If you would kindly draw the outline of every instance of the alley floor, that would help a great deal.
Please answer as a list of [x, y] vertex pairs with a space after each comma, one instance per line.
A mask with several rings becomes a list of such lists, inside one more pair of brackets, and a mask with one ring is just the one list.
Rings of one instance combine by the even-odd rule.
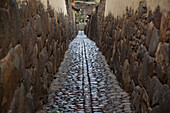
[[79, 31], [79, 33], [75, 39], [71, 43], [67, 51], [66, 51], [64, 59], [60, 66], [56, 75], [54, 75], [54, 79], [51, 85], [50, 90], [48, 97], [48, 103], [43, 106], [43, 110], [40, 112], [55, 113], [132, 113], [130, 102], [130, 96], [120, 87], [118, 82], [115, 76], [109, 68], [105, 58], [99, 50], [94, 42], [87, 38], [83, 31]]

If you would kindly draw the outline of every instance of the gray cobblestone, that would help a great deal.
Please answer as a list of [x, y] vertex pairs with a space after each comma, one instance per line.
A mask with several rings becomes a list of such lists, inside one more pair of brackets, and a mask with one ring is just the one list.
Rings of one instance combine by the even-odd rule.
[[84, 113], [109, 113], [128, 112], [132, 112], [130, 106], [130, 99], [127, 93], [123, 91], [119, 85], [114, 74], [110, 70], [106, 62], [105, 58], [98, 50], [95, 43], [86, 37], [83, 32], [79, 32], [79, 35], [71, 43], [68, 50], [65, 54], [65, 57], [59, 69], [58, 73], [54, 76], [55, 78], [51, 85], [49, 94], [48, 99], [48, 103], [44, 107], [42, 111], [46, 111], [50, 113], [56, 112], [73, 113], [71, 112]]

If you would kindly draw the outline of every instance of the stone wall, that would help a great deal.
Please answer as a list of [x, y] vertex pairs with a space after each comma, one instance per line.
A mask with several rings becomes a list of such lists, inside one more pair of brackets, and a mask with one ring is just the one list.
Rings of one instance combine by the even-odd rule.
[[[170, 111], [169, 105], [170, 105], [170, 51], [170, 13], [166, 13], [161, 11], [161, 7], [157, 7], [153, 12], [148, 10], [146, 2], [141, 2], [137, 11], [134, 13], [133, 9], [127, 9], [125, 14], [121, 17], [113, 18], [115, 17], [111, 14], [105, 17], [104, 16], [98, 17], [96, 13], [103, 12], [105, 11], [97, 7], [95, 12], [88, 24], [85, 28], [85, 31], [89, 38], [95, 41], [102, 52], [105, 56], [108, 63], [120, 82], [121, 87], [123, 87], [130, 94], [132, 98], [131, 102], [132, 106], [136, 113], [169, 113]], [[103, 18], [103, 25], [99, 26], [101, 22], [101, 18]], [[95, 35], [100, 34], [101, 36]]]
[[[43, 105], [47, 98], [48, 88], [53, 78], [53, 76], [56, 72], [63, 58], [65, 50], [67, 49], [68, 45], [72, 39], [76, 36], [76, 32], [75, 25], [68, 20], [73, 19], [70, 16], [59, 13], [53, 9], [50, 5], [48, 0], [46, 0], [47, 3], [39, 1], [33, 0], [17, 0], [17, 2], [14, 0], [0, 0], [0, 113], [32, 113], [39, 109]], [[47, 6], [45, 9], [45, 4]], [[70, 3], [66, 5], [71, 5]]]
[[[116, 16], [120, 16], [126, 13], [126, 7], [127, 7], [131, 8], [130, 7], [135, 10], [139, 9], [138, 8], [139, 2], [144, 1], [144, 0], [112, 0], [106, 0], [106, 5], [105, 16], [108, 16], [109, 12], [110, 13], [114, 14], [112, 15], [116, 17]], [[169, 0], [145, 0], [146, 2], [147, 2], [147, 8], [150, 10], [154, 11], [158, 5], [161, 7], [161, 11], [168, 12], [170, 11], [170, 4]]]

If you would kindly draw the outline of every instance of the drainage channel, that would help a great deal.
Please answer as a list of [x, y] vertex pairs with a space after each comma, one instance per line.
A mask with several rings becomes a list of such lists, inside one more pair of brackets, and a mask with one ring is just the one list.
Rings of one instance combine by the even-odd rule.
[[83, 68], [82, 69], [84, 70], [83, 73], [84, 71], [83, 76], [84, 80], [83, 78], [84, 87], [83, 85], [84, 89], [84, 95], [85, 99], [84, 97], [85, 105], [85, 113], [93, 113], [92, 97], [91, 84], [91, 82], [89, 74], [89, 69], [88, 65], [86, 51], [87, 53], [85, 43], [82, 39], [82, 43], [83, 47], [82, 45], [83, 51], [82, 49], [83, 55], [82, 54], [83, 58]]

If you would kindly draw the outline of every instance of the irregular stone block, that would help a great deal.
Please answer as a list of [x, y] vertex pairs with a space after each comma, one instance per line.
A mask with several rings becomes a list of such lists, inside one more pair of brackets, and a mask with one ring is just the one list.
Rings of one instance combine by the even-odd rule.
[[48, 59], [47, 56], [47, 51], [45, 47], [41, 52], [39, 56], [39, 70], [40, 74], [42, 74], [44, 70], [45, 66], [46, 63]]
[[154, 24], [157, 29], [160, 29], [161, 20], [162, 14], [160, 11], [160, 7], [158, 6], [156, 9], [155, 13], [154, 11], [154, 15], [153, 22]]
[[160, 37], [159, 38], [161, 42], [164, 42], [168, 40], [168, 37], [166, 33], [168, 30], [168, 24], [170, 21], [169, 22], [170, 17], [169, 19], [165, 13], [163, 13], [161, 19], [160, 32]]
[[9, 53], [8, 54], [4, 59], [0, 60], [0, 67], [1, 73], [0, 77], [2, 86], [3, 96], [2, 109], [2, 113], [6, 113], [8, 109], [9, 108], [13, 98], [14, 94], [15, 91], [18, 85], [18, 83], [20, 79], [23, 76], [19, 75], [22, 73], [20, 73], [20, 69], [23, 69], [23, 64], [21, 64], [23, 59], [22, 57], [23, 57], [22, 49], [20, 45], [18, 45], [14, 48], [10, 49]]
[[145, 88], [149, 88], [150, 84], [150, 79], [154, 74], [154, 67], [155, 67], [154, 63], [154, 59], [147, 54], [149, 53], [145, 53], [144, 57], [143, 62], [142, 70], [140, 78], [142, 83]]
[[12, 34], [11, 33], [11, 24], [9, 16], [9, 14], [6, 10], [0, 9], [0, 21], [1, 19], [0, 24], [0, 59], [1, 59], [6, 56], [8, 52], [10, 47], [9, 47], [11, 43], [12, 40], [10, 39]]
[[128, 52], [127, 49], [128, 49], [126, 43], [125, 45], [124, 41], [122, 45], [124, 46], [121, 48], [121, 54], [120, 58], [122, 58], [120, 60], [122, 65], [123, 65], [127, 57]]
[[35, 67], [37, 61], [38, 55], [38, 47], [37, 43], [36, 43], [33, 49], [33, 63], [32, 67]]
[[27, 46], [25, 48], [24, 61], [25, 59], [25, 66], [26, 68], [30, 68], [33, 64], [33, 52], [34, 48], [33, 50], [33, 45], [31, 41], [29, 41]]
[[170, 47], [169, 43], [159, 43], [155, 56], [156, 57], [156, 61], [161, 64], [161, 67], [164, 72], [166, 72], [166, 69], [168, 65], [170, 60], [169, 56], [170, 52], [170, 48], [168, 47]]
[[11, 0], [0, 0], [0, 7], [5, 8], [7, 7], [10, 1]]
[[149, 53], [151, 56], [155, 56], [155, 52], [156, 54], [157, 47], [159, 43], [159, 30], [155, 28], [154, 27], [152, 34], [151, 40], [149, 46]]
[[25, 94], [26, 94], [24, 85], [23, 84], [22, 82], [20, 86], [20, 87], [17, 88], [15, 92], [14, 97], [11, 104], [10, 109], [8, 111], [15, 113], [19, 113], [19, 112], [23, 113], [29, 111], [28, 104], [29, 104], [27, 100], [27, 98]]
[[160, 93], [162, 85], [159, 80], [156, 76], [154, 76], [151, 81], [150, 83], [150, 87], [148, 91], [149, 99], [150, 97], [150, 102], [152, 106], [159, 104]]
[[167, 68], [167, 73], [168, 79], [168, 83], [167, 83], [170, 89], [170, 64]]
[[158, 105], [153, 108], [152, 109], [149, 113], [160, 113], [160, 107]]
[[135, 110], [136, 113], [140, 113], [141, 111], [141, 105], [140, 104], [142, 96], [142, 88], [140, 86], [136, 86], [134, 91], [132, 93], [132, 98], [133, 96], [132, 101], [132, 106]]
[[147, 6], [146, 2], [140, 2], [139, 6], [139, 10], [138, 15], [139, 18], [142, 17], [143, 14], [146, 13], [147, 13]]
[[162, 83], [167, 84], [168, 78], [168, 77], [165, 71], [162, 70], [160, 63], [157, 63], [156, 66], [156, 70], [155, 68], [157, 76], [161, 82]]
[[123, 68], [122, 76], [123, 84], [125, 91], [129, 92], [127, 91], [129, 91], [130, 79], [131, 79], [130, 72], [130, 66], [128, 60], [126, 59], [124, 63]]
[[10, 0], [9, 9], [10, 18], [11, 24], [11, 30], [12, 28], [11, 33], [12, 46], [14, 46], [19, 43], [20, 43], [21, 37], [19, 36], [20, 30], [20, 18], [18, 5], [16, 1], [12, 0]]
[[149, 45], [151, 40], [152, 32], [154, 27], [153, 22], [150, 22], [147, 26], [146, 36], [146, 40], [145, 44], [146, 42], [146, 47], [149, 48]]
[[36, 33], [37, 36], [41, 36], [42, 32], [42, 28], [41, 19], [40, 15], [36, 14], [34, 17], [34, 21]]
[[170, 111], [170, 106], [169, 108], [170, 102], [170, 94], [169, 89], [167, 85], [164, 85], [161, 90], [160, 93], [160, 113], [169, 113]]
[[137, 51], [137, 55], [140, 60], [141, 61], [142, 61], [144, 56], [145, 52], [147, 52], [147, 51], [146, 47], [142, 44], [138, 47]]

